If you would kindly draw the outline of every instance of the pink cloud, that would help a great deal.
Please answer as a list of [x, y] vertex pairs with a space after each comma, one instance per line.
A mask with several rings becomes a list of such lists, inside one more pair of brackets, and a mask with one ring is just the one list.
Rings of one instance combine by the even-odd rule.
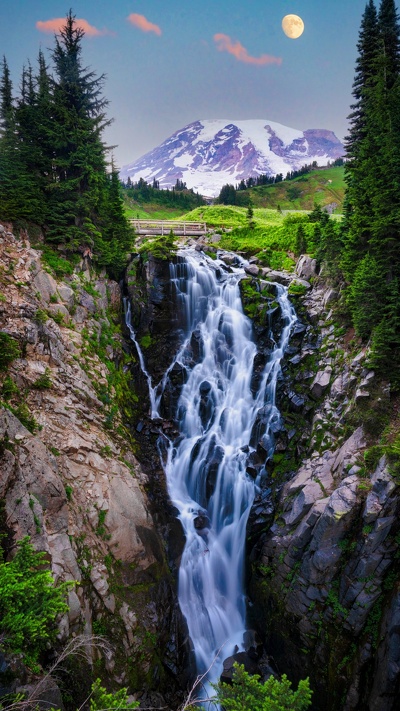
[[[50, 34], [57, 33], [65, 26], [66, 18], [55, 18], [45, 21], [40, 21], [36, 22], [36, 28], [41, 32]], [[75, 19], [76, 28], [77, 27], [83, 30], [87, 36], [93, 37], [98, 36], [102, 36], [108, 34], [112, 34], [106, 29], [101, 30], [90, 24], [86, 19]]]
[[233, 41], [229, 36], [222, 33], [218, 33], [214, 35], [214, 40], [216, 43], [219, 51], [225, 51], [231, 54], [239, 61], [250, 64], [262, 66], [260, 65], [275, 64], [280, 65], [282, 62], [282, 58], [264, 54], [258, 57], [254, 57], [248, 54], [248, 52], [244, 46], [238, 41]]
[[135, 13], [131, 13], [127, 18], [130, 23], [144, 32], [153, 32], [159, 36], [162, 34], [161, 28], [157, 25], [147, 20], [146, 16]]

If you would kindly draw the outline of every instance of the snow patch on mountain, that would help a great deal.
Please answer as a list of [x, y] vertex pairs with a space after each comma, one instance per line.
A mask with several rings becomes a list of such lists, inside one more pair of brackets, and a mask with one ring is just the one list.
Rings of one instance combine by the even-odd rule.
[[162, 188], [173, 187], [178, 179], [205, 196], [215, 197], [225, 183], [235, 184], [244, 179], [262, 174], [275, 175], [297, 169], [316, 160], [320, 167], [344, 155], [344, 147], [332, 131], [321, 129], [298, 130], [264, 119], [236, 121], [220, 119], [208, 119], [194, 122], [177, 131], [159, 146], [120, 171], [121, 179], [126, 180], [129, 176], [134, 183], [142, 178], [149, 183], [156, 179]]

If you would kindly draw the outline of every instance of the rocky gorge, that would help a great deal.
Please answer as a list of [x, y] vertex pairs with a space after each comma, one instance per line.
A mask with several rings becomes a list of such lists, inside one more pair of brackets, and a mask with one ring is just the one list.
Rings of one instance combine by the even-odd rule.
[[[160, 455], [166, 440], [177, 436], [175, 409], [186, 377], [181, 367], [174, 365], [164, 386], [159, 419], [149, 419], [149, 386], [122, 320], [121, 286], [92, 271], [86, 257], [71, 274], [56, 278], [24, 233], [16, 237], [6, 225], [1, 232], [1, 272], [0, 329], [19, 344], [20, 352], [0, 378], [5, 406], [0, 411], [2, 530], [7, 534], [6, 553], [12, 555], [15, 541], [28, 534], [37, 549], [46, 551], [55, 579], [78, 581], [69, 597], [69, 613], [59, 622], [59, 642], [81, 633], [105, 635], [111, 646], [104, 656], [93, 645], [92, 662], [112, 684], [128, 686], [146, 706], [177, 708], [193, 671], [185, 623], [177, 605], [175, 580], [184, 544], [181, 528], [168, 497]], [[293, 276], [262, 267], [252, 259], [240, 284], [244, 311], [252, 320], [258, 352], [254, 360], [252, 388], [255, 393], [274, 341], [278, 340], [283, 328], [275, 284], [288, 285], [298, 315], [278, 378], [277, 403], [282, 416], [274, 431], [274, 453], [269, 455], [262, 435], [266, 414], [261, 407], [252, 431], [246, 474], [260, 482], [247, 525], [247, 585], [249, 626], [257, 632], [277, 668], [295, 681], [310, 675], [314, 709], [389, 711], [396, 708], [400, 679], [398, 531], [399, 486], [392, 463], [374, 450], [381, 419], [389, 408], [391, 390], [368, 369], [366, 349], [338, 322], [334, 309], [338, 295], [318, 272], [315, 261], [303, 255]], [[175, 297], [167, 260], [135, 255], [128, 266], [123, 291], [130, 298], [133, 324], [150, 376], [158, 383], [172, 364], [181, 339], [181, 308]], [[222, 252], [216, 242], [195, 245], [218, 257], [218, 269], [230, 271], [236, 257]], [[195, 332], [189, 345], [194, 362], [201, 346]], [[262, 665], [265, 656], [256, 646]]]

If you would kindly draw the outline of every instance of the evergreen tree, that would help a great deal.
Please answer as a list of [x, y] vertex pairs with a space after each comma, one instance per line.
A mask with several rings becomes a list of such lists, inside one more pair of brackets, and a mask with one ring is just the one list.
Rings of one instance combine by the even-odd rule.
[[217, 202], [221, 204], [230, 205], [236, 205], [236, 194], [235, 187], [230, 184], [225, 184], [221, 189]]
[[111, 173], [105, 177], [105, 188], [103, 194], [103, 202], [100, 213], [101, 236], [98, 237], [96, 245], [98, 250], [97, 264], [107, 266], [110, 274], [113, 278], [118, 278], [126, 262], [126, 255], [128, 251], [132, 249], [132, 245], [133, 231], [127, 222], [125, 217], [118, 173], [112, 162]]
[[14, 126], [14, 111], [12, 93], [12, 84], [8, 64], [5, 57], [3, 57], [2, 73], [2, 77], [0, 85], [0, 136], [3, 138], [13, 130]]
[[345, 177], [347, 185], [346, 196], [346, 246], [343, 257], [343, 266], [347, 275], [351, 276], [358, 262], [367, 250], [370, 236], [370, 224], [372, 212], [370, 192], [368, 188], [370, 172], [370, 168], [367, 164], [377, 148], [372, 146], [373, 135], [369, 108], [371, 95], [376, 81], [376, 64], [379, 53], [379, 32], [377, 12], [373, 0], [369, 0], [363, 15], [357, 48], [359, 53], [356, 63], [356, 71], [353, 89], [354, 102], [351, 107], [349, 135], [346, 140], [347, 161], [345, 167]]
[[353, 91], [355, 102], [350, 118], [351, 124], [347, 146], [345, 224], [343, 232], [344, 247], [341, 262], [347, 283], [347, 300], [357, 333], [364, 339], [372, 338], [375, 365], [391, 377], [394, 368], [389, 369], [389, 350], [399, 346], [397, 334], [400, 321], [400, 302], [398, 298], [398, 286], [400, 280], [400, 27], [394, 0], [382, 0], [377, 14], [373, 1], [369, 0], [362, 21], [358, 46], [359, 54]]
[[97, 211], [102, 198], [106, 168], [104, 144], [101, 139], [102, 131], [111, 122], [105, 119], [104, 110], [108, 102], [101, 96], [104, 74], [97, 78], [94, 72], [82, 67], [81, 61], [83, 30], [76, 25], [75, 18], [70, 11], [66, 19], [66, 23], [55, 40], [56, 46], [52, 53], [55, 70], [55, 79], [53, 85], [53, 116], [51, 136], [54, 149], [53, 166], [53, 179], [49, 194], [48, 239], [58, 242], [62, 240], [72, 249], [90, 247], [96, 249], [96, 240], [100, 235], [96, 223]]

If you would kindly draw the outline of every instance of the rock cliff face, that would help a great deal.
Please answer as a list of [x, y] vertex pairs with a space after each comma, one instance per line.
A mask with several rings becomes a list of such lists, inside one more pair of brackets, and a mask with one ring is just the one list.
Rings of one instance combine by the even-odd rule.
[[[374, 464], [365, 453], [379, 431], [381, 413], [389, 404], [389, 391], [365, 365], [365, 351], [349, 346], [348, 341], [333, 324], [331, 308], [338, 294], [317, 284], [299, 306], [300, 324], [286, 358], [280, 397], [284, 413], [286, 436], [279, 439], [272, 464], [270, 484], [275, 493], [259, 497], [249, 525], [249, 535], [252, 542], [250, 593], [253, 605], [250, 614], [264, 635], [268, 652], [274, 656], [280, 671], [299, 679], [309, 675], [314, 693], [313, 708], [335, 711], [388, 711], [397, 708], [400, 680], [400, 655], [398, 618], [400, 569], [398, 559], [400, 492], [399, 483], [384, 458]], [[303, 272], [312, 266], [303, 259], [299, 266], [301, 276], [311, 276]], [[297, 469], [291, 459], [295, 450], [302, 463]], [[305, 437], [299, 437], [300, 427]]]
[[[130, 361], [120, 332], [121, 304], [119, 286], [103, 277], [93, 279], [86, 263], [62, 281], [55, 279], [41, 260], [41, 253], [31, 248], [27, 239], [21, 240], [2, 227], [0, 238], [0, 329], [18, 342], [21, 353], [0, 376], [1, 404], [0, 411], [0, 498], [4, 503], [2, 529], [8, 533], [8, 549], [11, 555], [16, 541], [29, 534], [36, 549], [46, 551], [55, 579], [77, 581], [69, 596], [69, 613], [61, 620], [59, 636], [61, 642], [77, 634], [103, 634], [110, 643], [110, 652], [99, 661], [110, 679], [140, 691], [155, 689], [171, 698], [182, 681], [177, 682], [185, 635], [175, 602], [174, 585], [166, 563], [164, 545], [156, 530], [145, 490], [147, 478], [134, 455], [127, 432], [122, 425], [118, 404], [123, 404], [123, 396], [134, 399], [121, 364]], [[159, 702], [155, 694], [145, 697], [156, 707]], [[93, 648], [93, 661], [100, 653]]]

